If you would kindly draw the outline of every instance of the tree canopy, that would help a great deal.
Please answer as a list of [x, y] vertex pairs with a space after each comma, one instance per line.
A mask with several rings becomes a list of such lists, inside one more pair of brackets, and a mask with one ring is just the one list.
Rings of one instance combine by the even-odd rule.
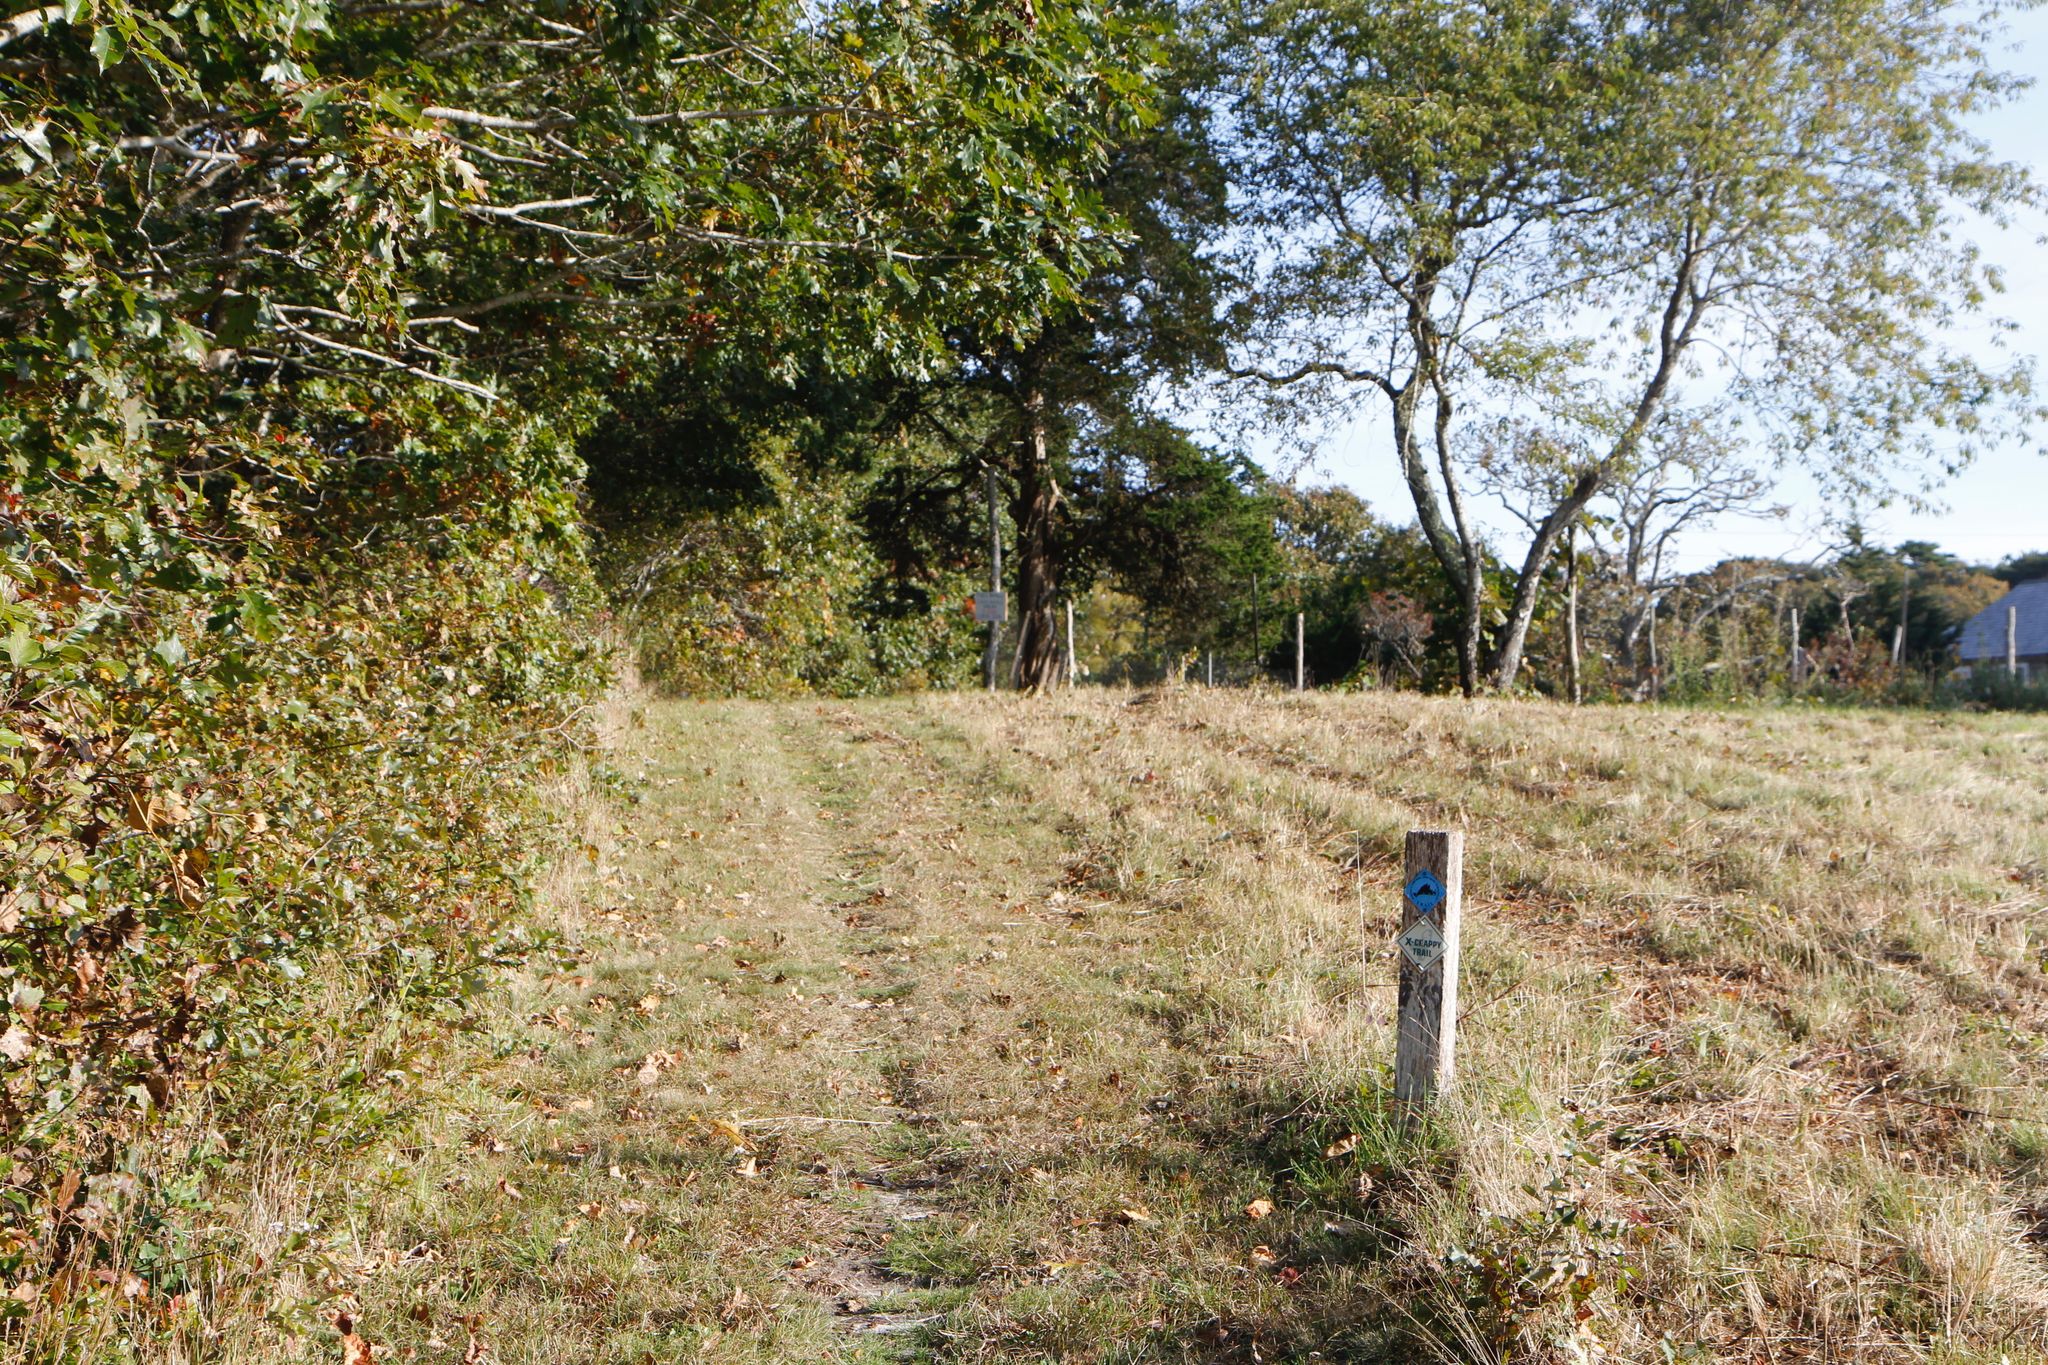
[[[1998, 219], [2035, 194], [2022, 169], [1996, 162], [1965, 120], [2015, 88], [1986, 58], [1995, 16], [1937, 4], [1588, 4], [1533, 0], [1476, 6], [1427, 1], [1291, 0], [1221, 9], [1219, 29], [1240, 54], [1221, 89], [1241, 138], [1237, 172], [1268, 253], [1254, 308], [1267, 330], [1237, 368], [1246, 378], [1376, 394], [1389, 414], [1392, 449], [1437, 562], [1462, 600], [1461, 671], [1466, 688], [1513, 685], [1542, 574], [1559, 537], [1597, 493], [1636, 471], [1659, 424], [1718, 414], [1779, 461], [1800, 461], [1831, 495], [1868, 498], [1909, 486], [2025, 420], [2030, 367], [1967, 355], [1951, 342], [1951, 325], [1983, 307], [1999, 283], [1966, 238], [1972, 214]], [[1545, 474], [1554, 491], [1522, 558], [1510, 607], [1489, 651], [1483, 647], [1481, 538], [1468, 505], [1475, 419], [1506, 413], [1533, 427], [1509, 457]]]

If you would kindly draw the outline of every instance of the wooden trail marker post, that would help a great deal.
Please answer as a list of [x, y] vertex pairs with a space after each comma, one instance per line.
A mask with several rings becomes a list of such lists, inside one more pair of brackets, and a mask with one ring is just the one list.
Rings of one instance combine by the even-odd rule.
[[2005, 633], [2005, 646], [2006, 670], [2010, 678], [2018, 678], [2017, 606], [2008, 606], [2006, 614]]
[[1458, 831], [1411, 831], [1406, 835], [1402, 903], [1402, 927], [1396, 941], [1400, 951], [1395, 1090], [1396, 1102], [1411, 1112], [1425, 1105], [1452, 1083], [1458, 1002], [1457, 983], [1462, 902], [1463, 833]]
[[1299, 612], [1296, 616], [1295, 665], [1295, 690], [1299, 692], [1305, 690], [1304, 614]]

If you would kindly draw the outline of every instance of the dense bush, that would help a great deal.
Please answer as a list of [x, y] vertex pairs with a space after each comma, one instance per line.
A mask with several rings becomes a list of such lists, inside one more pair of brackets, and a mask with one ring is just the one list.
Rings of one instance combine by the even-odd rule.
[[[581, 575], [567, 541], [551, 549], [545, 500], [457, 466], [442, 447], [429, 474], [400, 451], [376, 461], [299, 459], [256, 478], [137, 456], [119, 478], [84, 457], [32, 458], [16, 445], [0, 539], [0, 649], [10, 665], [0, 686], [0, 964], [8, 1006], [0, 1110], [0, 1268], [14, 1288], [0, 1315], [75, 1312], [113, 1284], [89, 1272], [113, 1264], [138, 1277], [124, 1297], [174, 1303], [189, 1274], [176, 1222], [116, 1214], [159, 1204], [146, 1147], [157, 1110], [199, 1110], [230, 1145], [251, 1117], [278, 1103], [342, 1105], [377, 1076], [374, 1061], [339, 1074], [296, 1075], [312, 1041], [343, 1051], [394, 1017], [457, 1010], [482, 967], [519, 951], [515, 918], [545, 818], [532, 797], [603, 671], [558, 599]], [[308, 1000], [342, 958], [363, 996], [341, 1014]]]
[[744, 503], [721, 508], [653, 505], [644, 515], [616, 521], [599, 539], [599, 565], [643, 678], [662, 690], [693, 696], [775, 696], [816, 692], [845, 695], [955, 683], [971, 677], [981, 638], [964, 610], [947, 610], [948, 597], [964, 598], [977, 585], [964, 571], [943, 575], [944, 592], [921, 587], [915, 601], [896, 601], [904, 587], [889, 578], [874, 545], [852, 518], [867, 480], [856, 476], [800, 481], [769, 465], [763, 487]]

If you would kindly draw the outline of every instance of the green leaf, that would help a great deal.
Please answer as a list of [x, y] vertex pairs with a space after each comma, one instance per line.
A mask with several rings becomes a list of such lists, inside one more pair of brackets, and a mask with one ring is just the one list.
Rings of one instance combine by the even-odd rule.
[[103, 24], [95, 29], [89, 49], [103, 71], [118, 63], [125, 53], [125, 43], [119, 32], [111, 26]]
[[28, 667], [43, 656], [42, 644], [28, 634], [26, 626], [18, 624], [15, 629], [4, 641], [4, 648], [10, 663], [17, 667]]

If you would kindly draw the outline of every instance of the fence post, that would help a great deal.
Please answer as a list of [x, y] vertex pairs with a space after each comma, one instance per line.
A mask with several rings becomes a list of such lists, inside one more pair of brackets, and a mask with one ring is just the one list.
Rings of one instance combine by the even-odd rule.
[[1799, 608], [1793, 607], [1790, 612], [1790, 665], [1789, 672], [1791, 685], [1796, 689], [1803, 685], [1805, 675], [1803, 650], [1801, 644], [1801, 614]]
[[[1002, 588], [1002, 549], [998, 511], [998, 492], [996, 471], [991, 466], [986, 473], [986, 493], [990, 546], [990, 592], [999, 595]], [[996, 691], [1002, 628], [1002, 622], [998, 620], [990, 623], [984, 663], [986, 690]]]
[[1425, 1105], [1452, 1083], [1458, 1002], [1457, 982], [1462, 901], [1463, 832], [1416, 830], [1406, 834], [1401, 922], [1395, 1090], [1396, 1101], [1410, 1111]]
[[1074, 605], [1070, 599], [1066, 604], [1066, 623], [1067, 681], [1070, 688], [1077, 684], [1078, 668], [1074, 642]]
[[2007, 670], [2009, 678], [2018, 678], [2017, 607], [2009, 605], [2006, 614], [2005, 649]]
[[1304, 613], [1297, 612], [1296, 619], [1295, 680], [1295, 690], [1299, 692], [1305, 690]]

